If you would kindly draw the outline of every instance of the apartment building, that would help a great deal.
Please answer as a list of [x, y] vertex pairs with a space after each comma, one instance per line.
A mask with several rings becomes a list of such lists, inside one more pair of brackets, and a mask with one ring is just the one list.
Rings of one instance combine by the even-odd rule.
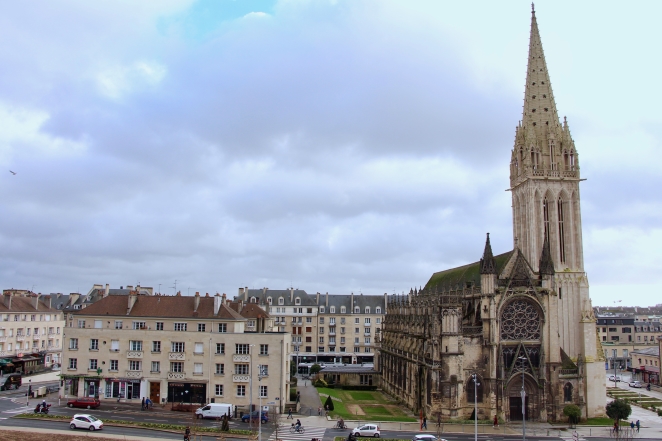
[[660, 384], [660, 348], [657, 346], [632, 351], [630, 355], [632, 362], [632, 368], [633, 378], [641, 381], [645, 383]]
[[386, 296], [321, 294], [310, 295], [306, 291], [292, 288], [284, 290], [253, 289], [239, 288], [237, 299], [250, 303], [255, 303], [265, 308], [274, 320], [274, 329], [292, 334], [292, 345], [290, 356], [296, 363], [324, 362], [335, 363], [373, 363], [376, 345], [380, 341], [382, 321], [386, 312]]
[[631, 358], [632, 351], [643, 350], [651, 346], [657, 346], [657, 338], [662, 336], [662, 325], [659, 320], [659, 316], [643, 314], [616, 312], [610, 312], [596, 316], [597, 333], [606, 359], [606, 368], [611, 369], [617, 368], [630, 370], [639, 365]]
[[3, 373], [12, 372], [20, 372], [24, 373], [35, 372], [61, 363], [63, 331], [65, 325], [63, 313], [52, 307], [51, 302], [51, 296], [35, 294], [30, 292], [19, 292], [12, 290], [3, 290], [3, 301], [0, 305], [0, 369]]
[[291, 342], [289, 333], [266, 331], [273, 328], [272, 320], [267, 313], [256, 305], [228, 301], [224, 295], [169, 296], [140, 294], [133, 292], [127, 295], [106, 295], [87, 307], [73, 312], [65, 334], [64, 364], [61, 377], [66, 380], [61, 396], [97, 396], [102, 400], [139, 400], [147, 396], [155, 403], [181, 402], [206, 403], [211, 401], [231, 403], [238, 406], [256, 405], [262, 399], [264, 405], [272, 405], [279, 410], [289, 394], [285, 383]]

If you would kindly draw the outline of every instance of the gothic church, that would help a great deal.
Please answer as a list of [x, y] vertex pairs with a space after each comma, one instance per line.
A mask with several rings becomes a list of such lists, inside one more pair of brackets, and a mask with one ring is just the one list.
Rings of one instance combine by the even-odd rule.
[[577, 404], [585, 417], [603, 416], [605, 406], [605, 370], [590, 299], [587, 275], [584, 271], [579, 186], [580, 170], [577, 152], [566, 120], [559, 120], [535, 15], [532, 10], [528, 63], [522, 121], [517, 125], [510, 163], [510, 189], [512, 196], [514, 249], [494, 256], [488, 234], [482, 258], [477, 262], [433, 274], [423, 289], [410, 291], [407, 296], [395, 296], [389, 300], [379, 358], [383, 389], [417, 412], [421, 411], [433, 421], [470, 418], [477, 400], [478, 419], [491, 419], [496, 415], [508, 421], [525, 419], [539, 421], [560, 420], [564, 405]]

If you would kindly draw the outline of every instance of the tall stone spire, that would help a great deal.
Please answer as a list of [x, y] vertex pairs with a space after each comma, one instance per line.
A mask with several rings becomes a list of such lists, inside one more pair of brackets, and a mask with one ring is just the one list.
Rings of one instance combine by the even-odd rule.
[[493, 254], [491, 246], [489, 237], [489, 233], [487, 233], [487, 237], [483, 256], [480, 261], [480, 274], [497, 274], [496, 267], [496, 263]]
[[522, 121], [522, 125], [526, 128], [530, 126], [550, 126], [555, 127], [559, 125], [559, 119], [553, 94], [551, 83], [542, 45], [535, 13], [532, 4], [532, 12], [527, 73]]

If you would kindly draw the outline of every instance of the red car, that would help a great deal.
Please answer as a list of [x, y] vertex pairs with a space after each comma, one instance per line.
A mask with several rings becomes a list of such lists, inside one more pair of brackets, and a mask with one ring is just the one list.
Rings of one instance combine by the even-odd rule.
[[89, 409], [94, 408], [98, 408], [100, 405], [100, 401], [95, 398], [82, 397], [74, 399], [67, 401], [67, 406], [71, 408], [76, 407]]

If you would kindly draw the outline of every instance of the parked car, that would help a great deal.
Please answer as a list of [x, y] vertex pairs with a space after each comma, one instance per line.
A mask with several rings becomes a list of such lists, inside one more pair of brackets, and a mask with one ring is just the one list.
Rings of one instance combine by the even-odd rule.
[[67, 402], [67, 406], [71, 408], [76, 407], [89, 409], [93, 408], [97, 408], [100, 406], [100, 402], [98, 399], [89, 397], [81, 397], [79, 398], [72, 399]]
[[225, 415], [232, 416], [232, 404], [222, 403], [211, 403], [196, 410], [196, 415], [198, 419], [207, 418], [220, 418]]
[[629, 383], [629, 387], [640, 388], [644, 387], [643, 386], [641, 382], [636, 380], [634, 381], [630, 381]]
[[374, 424], [366, 424], [356, 428], [352, 430], [352, 434], [358, 437], [371, 437], [380, 438], [380, 429], [378, 425]]
[[[248, 422], [250, 418], [251, 419], [257, 421], [258, 415], [258, 410], [251, 412], [248, 414], [244, 414], [241, 418], [242, 422]], [[268, 417], [267, 412], [263, 411], [262, 412], [261, 416], [262, 420], [262, 423], [267, 423], [268, 421]]]
[[616, 376], [612, 375], [609, 377], [609, 381], [616, 382], [621, 382], [622, 380], [623, 379], [619, 376]]
[[0, 385], [0, 391], [8, 390], [12, 389], [18, 389], [22, 384], [22, 378], [21, 374], [15, 373], [7, 375], [4, 379], [0, 379], [1, 384]]
[[70, 423], [70, 429], [84, 429], [92, 431], [97, 430], [102, 430], [103, 426], [103, 422], [97, 418], [91, 415], [87, 414], [75, 414], [72, 419]]
[[418, 434], [420, 435], [415, 435], [412, 439], [412, 441], [447, 441], [446, 439], [438, 438], [436, 436], [429, 434]]

